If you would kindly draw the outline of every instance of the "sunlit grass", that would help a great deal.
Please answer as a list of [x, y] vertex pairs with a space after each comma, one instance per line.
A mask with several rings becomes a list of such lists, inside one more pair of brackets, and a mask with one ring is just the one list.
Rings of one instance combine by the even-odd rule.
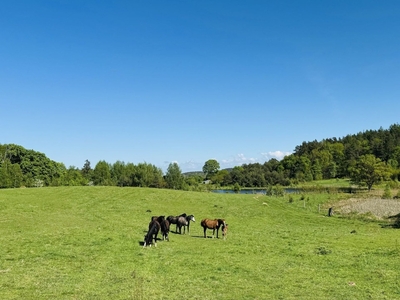
[[[64, 187], [54, 188], [0, 190], [0, 299], [179, 299], [183, 297], [194, 299], [395, 299], [400, 297], [399, 278], [399, 230], [381, 228], [379, 224], [326, 216], [325, 208], [339, 200], [344, 194], [296, 194], [290, 203], [288, 196], [276, 198], [259, 195], [200, 193], [152, 189], [103, 187]], [[143, 248], [141, 244], [151, 215], [176, 215], [184, 212], [195, 215], [197, 221], [191, 225], [191, 236], [171, 233], [169, 242], [159, 241], [157, 248]], [[201, 218], [226, 218], [229, 228], [227, 240], [202, 237]]]

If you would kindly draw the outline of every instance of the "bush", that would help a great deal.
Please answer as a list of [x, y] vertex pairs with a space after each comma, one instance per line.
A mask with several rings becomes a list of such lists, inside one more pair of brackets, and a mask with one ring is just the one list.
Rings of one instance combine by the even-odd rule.
[[233, 189], [235, 193], [239, 193], [241, 189], [240, 185], [236, 182], [234, 185]]
[[392, 199], [392, 195], [390, 186], [389, 185], [388, 183], [385, 187], [384, 192], [382, 196], [382, 199]]

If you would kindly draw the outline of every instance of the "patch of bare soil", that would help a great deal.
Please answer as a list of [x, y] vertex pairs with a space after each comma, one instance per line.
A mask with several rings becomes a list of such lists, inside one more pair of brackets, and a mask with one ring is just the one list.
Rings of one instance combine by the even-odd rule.
[[390, 216], [394, 216], [400, 213], [400, 201], [396, 199], [385, 199], [375, 198], [365, 199], [355, 198], [351, 198], [346, 200], [341, 201], [335, 205], [335, 211], [338, 211], [343, 214], [347, 214], [354, 213], [363, 214], [370, 213], [379, 219], [382, 219]]

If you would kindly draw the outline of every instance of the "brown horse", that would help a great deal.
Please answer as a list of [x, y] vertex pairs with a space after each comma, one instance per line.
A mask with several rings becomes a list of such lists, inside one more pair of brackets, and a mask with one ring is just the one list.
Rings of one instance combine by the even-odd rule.
[[[204, 231], [204, 238], [206, 238], [206, 231], [207, 229], [211, 229], [213, 230], [213, 234], [212, 236], [214, 239], [215, 230], [217, 230], [217, 239], [218, 237], [218, 232], [220, 227], [222, 226], [222, 230], [224, 237], [227, 230], [227, 225], [224, 219], [213, 219], [215, 220], [207, 219], [203, 219], [201, 222], [201, 226], [203, 227]], [[224, 232], [225, 230], [225, 234]]]

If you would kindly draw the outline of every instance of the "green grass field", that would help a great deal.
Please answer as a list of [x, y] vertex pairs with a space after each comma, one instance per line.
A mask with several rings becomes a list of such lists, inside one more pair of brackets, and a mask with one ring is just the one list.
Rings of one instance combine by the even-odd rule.
[[[326, 218], [326, 207], [344, 195], [337, 194], [306, 195], [306, 203], [296, 194], [290, 203], [287, 197], [276, 198], [259, 195], [201, 193], [154, 189], [103, 187], [59, 187], [49, 188], [0, 190], [0, 299], [259, 299], [400, 299], [400, 231], [388, 227], [384, 228], [377, 222], [367, 222], [335, 216]], [[197, 221], [191, 224], [191, 235], [170, 234], [170, 242], [158, 241], [158, 247], [144, 248], [140, 245], [152, 215], [176, 215], [184, 212], [195, 215]], [[200, 222], [201, 218], [221, 218], [226, 218], [229, 228], [227, 240], [204, 238]]]

